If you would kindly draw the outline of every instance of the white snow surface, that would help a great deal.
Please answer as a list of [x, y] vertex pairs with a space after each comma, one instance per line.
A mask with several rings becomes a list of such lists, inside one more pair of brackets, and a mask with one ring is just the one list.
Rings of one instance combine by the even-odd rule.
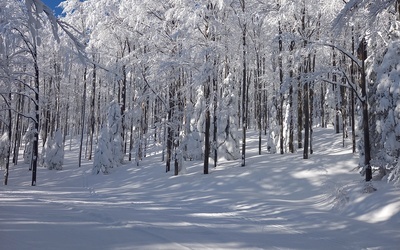
[[202, 161], [185, 161], [185, 174], [173, 177], [173, 171], [166, 173], [157, 147], [149, 149], [148, 155], [138, 166], [128, 163], [113, 169], [109, 175], [92, 175], [92, 162], [85, 161], [81, 168], [77, 167], [77, 147], [69, 151], [66, 145], [63, 170], [59, 171], [38, 168], [37, 187], [29, 187], [31, 174], [25, 164], [10, 167], [9, 186], [0, 186], [0, 249], [21, 250], [44, 249], [178, 249], [390, 249], [400, 249], [400, 189], [385, 181], [376, 181], [372, 184], [378, 190], [372, 193], [363, 193], [364, 186], [363, 179], [355, 169], [358, 159], [351, 151], [350, 139], [346, 139], [343, 149], [341, 134], [334, 134], [331, 129], [314, 129], [314, 152], [308, 160], [302, 160], [302, 150], [295, 154], [257, 154], [256, 133], [249, 133], [246, 166], [240, 168], [240, 161], [221, 161], [216, 169], [211, 168], [209, 176], [202, 174]]

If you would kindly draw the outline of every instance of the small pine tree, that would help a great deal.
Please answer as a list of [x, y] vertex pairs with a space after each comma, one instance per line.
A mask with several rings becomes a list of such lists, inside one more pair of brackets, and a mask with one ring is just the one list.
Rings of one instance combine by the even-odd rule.
[[[269, 153], [274, 154], [278, 151], [277, 146], [279, 139], [279, 127], [277, 123], [276, 119], [272, 119], [270, 127], [272, 127], [271, 128], [268, 133], [267, 145], [268, 151]], [[271, 108], [271, 115], [270, 115], [272, 118], [277, 117], [277, 110], [275, 105], [274, 104]]]
[[203, 158], [203, 144], [204, 146], [202, 135], [204, 131], [204, 121], [202, 113], [202, 110], [204, 110], [205, 103], [204, 100], [204, 95], [202, 89], [198, 88], [196, 97], [197, 97], [196, 103], [192, 109], [189, 131], [187, 136], [184, 142], [186, 146], [185, 158], [192, 160], [199, 160]]
[[234, 87], [234, 83], [231, 75], [229, 74], [227, 78], [224, 81], [224, 88], [221, 105], [219, 113], [219, 127], [218, 131], [220, 131], [219, 137], [218, 139], [219, 143], [218, 147], [219, 155], [223, 157], [228, 160], [235, 160], [239, 159], [240, 155], [240, 143], [238, 131], [238, 119], [236, 107], [238, 106], [237, 99], [235, 95]]
[[47, 156], [47, 154], [49, 154], [51, 150], [52, 143], [52, 139], [51, 138], [47, 138], [47, 139], [44, 146], [42, 150], [41, 156], [41, 160], [40, 163], [42, 166], [47, 168], [46, 162]]
[[55, 134], [53, 140], [50, 139], [46, 142], [47, 146], [45, 152], [43, 156], [43, 161], [44, 167], [45, 167], [50, 170], [62, 170], [62, 166], [64, 161], [64, 148], [62, 135], [60, 131], [58, 129]]
[[30, 164], [32, 159], [33, 145], [33, 141], [35, 136], [34, 129], [34, 125], [31, 123], [28, 128], [26, 132], [23, 137], [23, 140], [25, 144], [23, 158], [24, 156], [24, 163], [29, 164]]
[[102, 129], [98, 140], [98, 144], [95, 151], [93, 164], [93, 168], [92, 170], [94, 174], [98, 174], [101, 172], [104, 174], [109, 174], [110, 170], [113, 166], [113, 159], [112, 152], [110, 148], [111, 144], [110, 144], [108, 127], [103, 127], [103, 129]]
[[121, 135], [122, 131], [122, 118], [121, 114], [120, 107], [116, 101], [112, 101], [109, 106], [106, 126], [102, 129], [95, 152], [93, 166], [93, 173], [98, 175], [101, 171], [104, 174], [110, 174], [110, 169], [123, 163], [124, 156], [122, 147], [123, 143]]
[[109, 135], [110, 135], [109, 139], [111, 146], [110, 148], [112, 153], [112, 160], [114, 163], [114, 165], [119, 165], [123, 163], [124, 156], [123, 153], [123, 142], [121, 134], [122, 134], [122, 122], [121, 109], [119, 105], [116, 101], [112, 101], [110, 104], [108, 111], [108, 119], [107, 126], [109, 131]]
[[184, 142], [187, 148], [185, 152], [185, 158], [191, 160], [198, 160], [202, 159], [202, 141], [200, 133], [198, 132], [196, 128], [193, 128], [185, 139], [185, 141]]
[[1, 166], [5, 165], [7, 159], [9, 147], [9, 141], [8, 134], [6, 133], [4, 133], [3, 136], [0, 137], [0, 166], [3, 167]]

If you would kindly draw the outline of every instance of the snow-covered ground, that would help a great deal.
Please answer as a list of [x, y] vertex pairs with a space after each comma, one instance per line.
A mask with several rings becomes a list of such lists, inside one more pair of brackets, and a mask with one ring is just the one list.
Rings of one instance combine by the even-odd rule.
[[140, 163], [139, 167], [129, 164], [117, 168], [109, 175], [91, 175], [92, 162], [85, 162], [81, 168], [77, 167], [77, 151], [74, 147], [70, 152], [67, 145], [65, 163], [63, 171], [38, 169], [37, 187], [29, 187], [31, 175], [26, 165], [13, 166], [10, 172], [9, 186], [0, 186], [0, 249], [10, 250], [57, 249], [259, 249], [400, 249], [400, 190], [383, 181], [372, 184], [379, 190], [369, 194], [363, 193], [363, 179], [354, 169], [358, 162], [357, 157], [351, 153], [350, 140], [345, 143], [349, 146], [343, 149], [341, 135], [336, 135], [329, 129], [316, 129], [314, 140], [314, 154], [307, 160], [302, 160], [302, 153], [280, 155], [272, 154], [257, 155], [255, 136], [250, 136], [245, 167], [240, 167], [239, 162], [221, 161], [216, 169], [212, 168], [209, 175], [202, 174], [202, 162], [186, 162], [186, 172], [178, 177], [166, 172], [159, 154], [155, 152]]

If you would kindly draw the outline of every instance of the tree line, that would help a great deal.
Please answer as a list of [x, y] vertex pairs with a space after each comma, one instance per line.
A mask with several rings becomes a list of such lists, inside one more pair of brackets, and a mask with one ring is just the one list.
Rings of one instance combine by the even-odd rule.
[[[217, 159], [240, 160], [242, 166], [246, 166], [246, 138], [248, 128], [258, 132], [258, 154], [275, 153], [284, 154], [302, 151], [305, 160], [313, 153], [313, 127], [334, 125], [336, 133], [342, 133], [344, 143], [350, 135], [354, 151], [360, 154], [359, 170], [370, 182], [373, 169], [379, 170], [376, 179], [388, 175], [391, 180], [399, 182], [400, 127], [399, 102], [400, 86], [399, 58], [400, 51], [399, 34], [400, 0], [380, 1], [355, 0], [347, 1], [291, 0], [179, 0], [146, 1], [70, 0], [62, 2], [63, 14], [56, 18], [50, 9], [39, 0], [5, 0], [0, 3], [0, 107], [0, 164], [5, 169], [4, 184], [7, 185], [10, 164], [17, 165], [20, 152], [32, 173], [32, 186], [36, 185], [36, 168], [41, 165], [50, 169], [62, 169], [64, 150], [75, 139], [79, 145], [79, 167], [83, 158], [93, 161], [93, 172], [107, 174], [114, 167], [131, 160], [138, 166], [152, 145], [160, 146], [166, 172], [173, 171], [176, 176], [181, 172], [184, 161], [203, 160], [203, 174], [219, 164]], [[261, 147], [264, 140], [268, 143], [266, 148]]]

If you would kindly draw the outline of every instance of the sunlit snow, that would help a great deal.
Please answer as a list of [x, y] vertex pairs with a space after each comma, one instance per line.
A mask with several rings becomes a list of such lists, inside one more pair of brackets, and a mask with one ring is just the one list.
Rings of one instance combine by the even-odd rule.
[[[10, 171], [9, 186], [0, 186], [0, 248], [13, 250], [56, 249], [250, 249], [399, 249], [400, 243], [400, 190], [385, 181], [372, 183], [377, 190], [373, 193], [363, 193], [363, 178], [354, 169], [358, 161], [357, 156], [352, 154], [350, 140], [345, 144], [349, 147], [342, 148], [342, 134], [335, 135], [332, 129], [315, 128], [314, 153], [308, 160], [302, 160], [302, 152], [294, 154], [268, 154], [258, 155], [256, 133], [250, 131], [246, 167], [240, 167], [240, 161], [221, 161], [216, 169], [211, 169], [209, 176], [202, 174], [202, 161], [185, 161], [186, 173], [178, 177], [166, 172], [159, 153], [143, 159], [138, 168], [134, 163], [128, 163], [112, 170], [108, 175], [92, 175], [92, 162], [83, 161], [81, 169], [77, 167], [77, 145], [72, 141], [72, 151], [66, 146], [63, 170], [57, 171], [42, 168], [38, 169], [37, 187], [31, 187], [28, 166], [21, 164], [13, 167]], [[156, 148], [149, 148], [153, 152], [161, 152]]]

